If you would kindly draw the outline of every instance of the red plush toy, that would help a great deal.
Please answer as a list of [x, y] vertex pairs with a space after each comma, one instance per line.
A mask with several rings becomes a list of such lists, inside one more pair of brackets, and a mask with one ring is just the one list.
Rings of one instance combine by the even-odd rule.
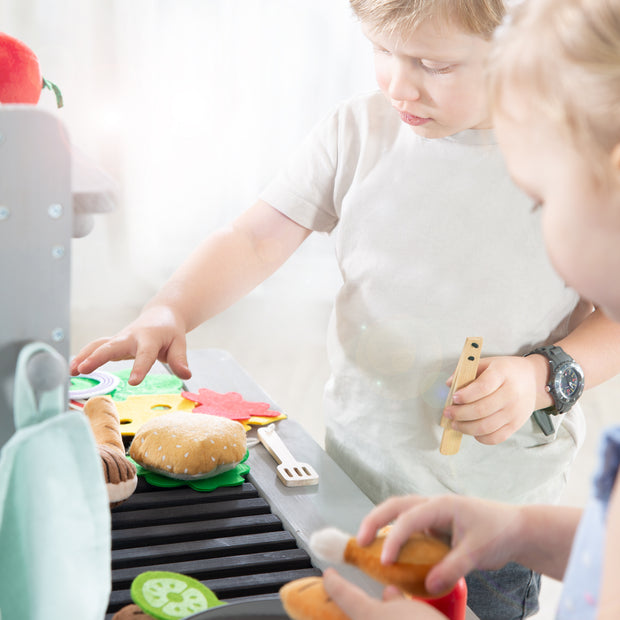
[[59, 108], [63, 105], [62, 96], [57, 86], [42, 77], [37, 57], [32, 50], [19, 40], [4, 33], [0, 33], [0, 103], [16, 103], [37, 104], [43, 88], [47, 88], [53, 91]]

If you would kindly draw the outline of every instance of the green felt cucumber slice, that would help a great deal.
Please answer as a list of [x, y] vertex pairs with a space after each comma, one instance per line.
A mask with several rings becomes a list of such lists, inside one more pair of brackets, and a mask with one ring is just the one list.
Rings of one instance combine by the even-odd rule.
[[175, 620], [185, 618], [191, 615], [223, 604], [212, 591], [197, 580], [183, 574], [165, 571], [147, 571], [139, 575], [133, 581], [131, 587], [131, 596], [133, 601], [144, 611], [159, 620]]

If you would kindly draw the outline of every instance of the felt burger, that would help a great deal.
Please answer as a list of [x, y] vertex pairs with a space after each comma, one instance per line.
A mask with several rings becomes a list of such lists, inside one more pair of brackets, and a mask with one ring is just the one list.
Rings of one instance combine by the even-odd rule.
[[151, 419], [140, 427], [131, 444], [129, 452], [132, 459], [144, 468], [155, 473], [180, 480], [197, 480], [213, 477], [233, 469], [244, 459], [247, 449], [246, 432], [240, 423], [222, 417], [184, 411], [174, 411]]
[[[363, 547], [359, 546], [355, 538], [335, 528], [327, 528], [314, 533], [310, 540], [310, 548], [319, 558], [334, 563], [345, 563], [353, 565], [384, 585], [395, 585], [406, 595], [427, 602], [445, 614], [451, 620], [465, 620], [467, 590], [464, 580], [460, 580], [455, 588], [439, 596], [433, 596], [426, 589], [424, 583], [430, 569], [445, 557], [450, 548], [445, 542], [427, 534], [419, 533], [412, 535], [401, 549], [396, 562], [387, 566], [381, 563], [381, 555], [386, 532], [382, 531], [370, 545]], [[322, 577], [308, 577], [289, 582], [280, 589], [280, 598], [286, 612], [292, 620], [348, 620], [348, 616], [329, 597], [324, 589]]]

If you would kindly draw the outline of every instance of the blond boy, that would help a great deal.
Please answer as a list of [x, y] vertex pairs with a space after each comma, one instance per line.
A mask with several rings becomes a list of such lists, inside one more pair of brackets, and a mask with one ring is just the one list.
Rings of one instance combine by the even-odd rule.
[[[556, 268], [576, 289], [594, 299], [613, 318], [620, 322], [620, 288], [617, 277], [620, 267], [620, 118], [612, 113], [620, 103], [620, 4], [615, 0], [528, 0], [515, 9], [509, 26], [500, 31], [491, 70], [497, 132], [509, 168], [516, 181], [542, 207], [545, 244]], [[516, 507], [454, 495], [429, 499], [411, 496], [391, 499], [378, 507], [363, 521], [358, 537], [361, 544], [369, 542], [386, 522], [394, 522], [384, 546], [384, 561], [393, 562], [399, 548], [412, 532], [429, 529], [452, 535], [452, 552], [427, 575], [426, 586], [435, 593], [451, 587], [457, 579], [473, 568], [499, 567], [512, 559], [565, 582], [556, 615], [557, 620], [615, 620], [620, 617], [620, 477], [620, 424], [604, 430], [600, 443], [600, 460], [592, 482], [592, 493], [585, 510], [564, 506], [534, 505]], [[440, 619], [440, 615], [429, 607], [386, 594], [390, 602], [375, 601], [330, 571], [325, 576], [326, 589], [352, 620]], [[579, 97], [575, 97], [575, 83], [583, 87]]]

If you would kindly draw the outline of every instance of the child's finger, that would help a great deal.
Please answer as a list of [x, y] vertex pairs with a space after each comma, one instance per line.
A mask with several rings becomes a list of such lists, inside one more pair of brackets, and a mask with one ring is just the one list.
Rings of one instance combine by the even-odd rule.
[[393, 497], [373, 508], [362, 521], [357, 536], [357, 541], [361, 546], [365, 546], [374, 540], [378, 530], [388, 524], [400, 514], [404, 511], [421, 502], [427, 501], [426, 497], [408, 496]]
[[186, 380], [191, 378], [192, 374], [188, 366], [186, 350], [186, 343], [185, 338], [177, 338], [172, 343], [168, 351], [167, 358], [167, 362], [175, 375], [181, 379]]
[[98, 347], [93, 350], [78, 366], [79, 372], [83, 374], [89, 374], [109, 361], [116, 360], [129, 359], [133, 356], [125, 340], [120, 341], [113, 339], [104, 339], [103, 343], [100, 343]]
[[135, 361], [132, 368], [128, 382], [130, 385], [135, 386], [139, 384], [145, 377], [157, 359], [159, 351], [156, 347], [143, 345], [138, 347], [135, 357]]
[[413, 533], [420, 532], [429, 532], [451, 534], [454, 517], [454, 502], [451, 496], [439, 496], [441, 497], [430, 498], [398, 516], [387, 533], [383, 546], [381, 562], [388, 564], [395, 561], [402, 546]]
[[467, 554], [462, 553], [460, 549], [454, 549], [442, 560], [430, 570], [425, 579], [425, 588], [432, 594], [437, 594], [452, 589], [459, 579], [463, 577], [476, 568]]
[[[80, 372], [87, 374], [96, 368], [85, 372], [80, 369], [84, 363], [92, 354], [95, 351], [100, 347], [109, 341], [109, 338], [100, 338], [88, 344], [79, 351], [72, 360], [70, 366], [70, 371], [72, 375], [80, 374]], [[89, 367], [89, 363], [83, 367], [85, 368]]]
[[453, 404], [466, 404], [475, 402], [484, 398], [493, 393], [500, 388], [504, 380], [504, 375], [496, 371], [493, 366], [489, 366], [480, 373], [475, 380], [468, 385], [457, 390], [453, 396]]

